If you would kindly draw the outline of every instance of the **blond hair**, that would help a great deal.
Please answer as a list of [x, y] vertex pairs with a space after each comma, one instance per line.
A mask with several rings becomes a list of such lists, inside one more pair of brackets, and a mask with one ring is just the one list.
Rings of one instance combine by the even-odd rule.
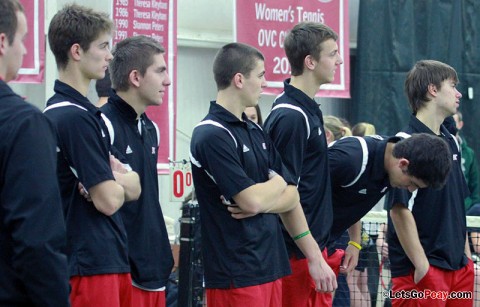
[[355, 136], [365, 136], [374, 135], [376, 134], [376, 130], [374, 125], [366, 122], [360, 122], [353, 126], [352, 130], [352, 134]]
[[323, 117], [324, 123], [324, 127], [331, 132], [333, 136], [333, 140], [337, 140], [345, 136], [351, 136], [352, 134], [349, 128], [344, 125], [340, 119], [336, 117], [331, 115], [328, 115]]

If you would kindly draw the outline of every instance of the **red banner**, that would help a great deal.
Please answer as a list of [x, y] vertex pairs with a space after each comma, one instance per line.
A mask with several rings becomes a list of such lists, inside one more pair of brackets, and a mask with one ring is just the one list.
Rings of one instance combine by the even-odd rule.
[[28, 33], [25, 42], [25, 46], [27, 50], [27, 54], [24, 57], [22, 66], [19, 71], [18, 78], [11, 82], [24, 83], [42, 83], [44, 76], [45, 52], [45, 41], [44, 24], [45, 20], [44, 13], [44, 0], [20, 0], [24, 8], [27, 21], [27, 28]]
[[158, 172], [164, 174], [169, 173], [169, 159], [175, 160], [176, 98], [176, 76], [177, 66], [176, 55], [177, 51], [176, 38], [176, 0], [113, 0], [113, 7], [112, 14], [116, 29], [113, 39], [113, 46], [119, 41], [128, 37], [142, 35], [151, 37], [158, 41], [166, 50], [165, 57], [168, 72], [172, 81], [172, 85], [169, 88], [168, 92], [164, 97], [162, 105], [148, 108], [147, 113], [150, 119], [154, 121], [158, 126], [160, 131], [160, 147], [158, 153], [158, 162], [157, 166]]
[[323, 85], [316, 96], [350, 98], [349, 36], [348, 0], [311, 0], [307, 1], [289, 0], [236, 0], [235, 29], [236, 41], [251, 45], [259, 49], [265, 56], [266, 77], [268, 84], [268, 88], [264, 90], [265, 94], [277, 95], [283, 91], [283, 80], [290, 76], [290, 65], [283, 49], [283, 43], [286, 35], [298, 22], [309, 21], [324, 23], [333, 29], [339, 36], [339, 52], [344, 62], [337, 71], [334, 81], [330, 84]]

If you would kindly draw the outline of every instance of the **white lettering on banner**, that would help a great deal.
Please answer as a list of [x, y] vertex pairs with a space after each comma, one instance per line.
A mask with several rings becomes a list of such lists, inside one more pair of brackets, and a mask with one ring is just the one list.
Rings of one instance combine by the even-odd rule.
[[155, 39], [157, 41], [162, 44], [164, 43], [164, 37], [160, 35], [158, 35], [154, 33], [152, 33], [151, 36], [151, 38]]
[[134, 3], [134, 4], [136, 7], [149, 8], [151, 7], [151, 2], [147, 0], [135, 0]]
[[133, 22], [133, 29], [142, 30], [151, 30], [151, 23], [145, 23], [139, 22], [135, 20]]
[[276, 30], [266, 29], [260, 29], [258, 32], [258, 45], [262, 47], [264, 46], [271, 47], [275, 47], [280, 46], [278, 47], [283, 48], [285, 38], [287, 34], [287, 31], [282, 30], [278, 34]]
[[299, 6], [297, 7], [296, 7], [298, 14], [298, 22], [307, 21], [320, 23], [324, 23], [324, 13], [319, 10], [321, 9], [317, 9], [317, 11], [313, 12], [304, 11], [303, 7]]
[[143, 19], [151, 19], [151, 16], [150, 12], [143, 11], [137, 10], [139, 9], [134, 9], [134, 18]]
[[274, 64], [273, 73], [276, 74], [289, 74], [291, 73], [290, 69], [290, 65], [287, 57], [274, 57]]
[[152, 19], [159, 20], [167, 20], [167, 14], [154, 11], [152, 11]]
[[152, 0], [152, 8], [159, 9], [166, 9], [168, 8], [168, 4], [165, 2]]
[[267, 8], [265, 3], [255, 3], [255, 7], [256, 17], [257, 20], [276, 21], [283, 22], [294, 22], [294, 12], [291, 6], [288, 7], [288, 9], [271, 8]]
[[156, 31], [164, 31], [164, 25], [159, 23], [156, 23], [154, 20], [152, 23], [152, 29]]

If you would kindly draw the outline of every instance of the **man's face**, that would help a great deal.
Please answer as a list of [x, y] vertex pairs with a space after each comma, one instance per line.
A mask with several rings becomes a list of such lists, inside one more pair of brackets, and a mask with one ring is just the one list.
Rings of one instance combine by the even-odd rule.
[[17, 30], [14, 37], [12, 44], [8, 44], [8, 40], [5, 36], [6, 49], [5, 54], [5, 61], [7, 68], [5, 78], [6, 82], [10, 81], [16, 78], [19, 70], [22, 64], [24, 56], [27, 52], [24, 42], [27, 32], [27, 23], [26, 18], [24, 13], [19, 11], [16, 13], [17, 19]]
[[459, 106], [460, 100], [462, 96], [460, 92], [456, 89], [456, 85], [457, 85], [455, 81], [451, 79], [447, 79], [442, 82], [440, 89], [437, 89], [436, 98], [438, 108], [444, 111], [445, 116], [450, 116], [456, 113]]
[[104, 78], [106, 69], [107, 69], [110, 61], [113, 57], [110, 50], [109, 42], [111, 38], [111, 33], [104, 33], [99, 35], [99, 37], [90, 44], [90, 47], [87, 51], [81, 50], [82, 56], [80, 60], [82, 65], [80, 66], [85, 77], [89, 79], [94, 79], [98, 80]]
[[427, 187], [427, 184], [421, 180], [415, 177], [408, 174], [406, 166], [400, 166], [400, 165], [393, 168], [389, 173], [389, 177], [390, 185], [395, 188], [407, 189], [410, 192], [412, 192], [419, 188], [423, 188]]
[[339, 65], [343, 64], [343, 60], [338, 51], [338, 46], [336, 41], [332, 39], [328, 39], [322, 43], [322, 50], [319, 56], [319, 60], [314, 70], [315, 75], [317, 78], [320, 84], [330, 83], [333, 82], [336, 70]]
[[167, 90], [167, 87], [171, 84], [171, 80], [167, 72], [166, 63], [163, 54], [159, 53], [160, 54], [153, 55], [153, 63], [147, 69], [144, 75], [140, 76], [139, 89], [139, 93], [141, 100], [145, 102], [145, 105], [159, 105], [163, 102], [163, 98]]
[[264, 62], [263, 60], [257, 60], [255, 68], [252, 70], [248, 76], [244, 76], [244, 85], [243, 92], [245, 100], [244, 103], [244, 107], [249, 107], [256, 106], [263, 90], [267, 85], [265, 77], [265, 73]]

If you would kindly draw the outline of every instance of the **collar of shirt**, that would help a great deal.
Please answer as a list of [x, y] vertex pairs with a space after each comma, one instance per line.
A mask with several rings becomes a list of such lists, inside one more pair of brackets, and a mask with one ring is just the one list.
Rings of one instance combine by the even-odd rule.
[[320, 109], [320, 105], [316, 101], [294, 86], [290, 85], [290, 77], [284, 81], [284, 90], [286, 94], [290, 97], [294, 98], [297, 103], [302, 106], [311, 113], [318, 116], [323, 126], [323, 117], [322, 113]]
[[0, 80], [0, 97], [10, 96], [14, 95], [17, 96], [6, 82], [2, 80]]
[[253, 128], [254, 124], [250, 123], [244, 113], [242, 113], [242, 117], [243, 121], [238, 119], [237, 117], [220, 105], [215, 102], [217, 101], [211, 101], [210, 104], [209, 114], [210, 114], [222, 120], [231, 124], [241, 125], [245, 125], [250, 128]]
[[[409, 125], [413, 128], [415, 132], [413, 133], [426, 133], [435, 135], [435, 133], [415, 116], [415, 115], [411, 114], [410, 121]], [[450, 132], [447, 130], [443, 124], [441, 125], [440, 126], [440, 133], [446, 137], [446, 138], [450, 138], [452, 137]]]
[[69, 85], [59, 80], [56, 80], [54, 86], [54, 91], [58, 94], [65, 97], [70, 97], [69, 102], [79, 105], [85, 108], [89, 111], [95, 114], [101, 113], [99, 109], [88, 100], [89, 99], [78, 92], [78, 91]]
[[119, 110], [123, 117], [129, 121], [133, 123], [137, 123], [137, 114], [135, 110], [125, 101], [119, 96], [115, 93], [113, 94], [115, 95], [110, 96], [108, 100], [108, 103], [110, 103]]

